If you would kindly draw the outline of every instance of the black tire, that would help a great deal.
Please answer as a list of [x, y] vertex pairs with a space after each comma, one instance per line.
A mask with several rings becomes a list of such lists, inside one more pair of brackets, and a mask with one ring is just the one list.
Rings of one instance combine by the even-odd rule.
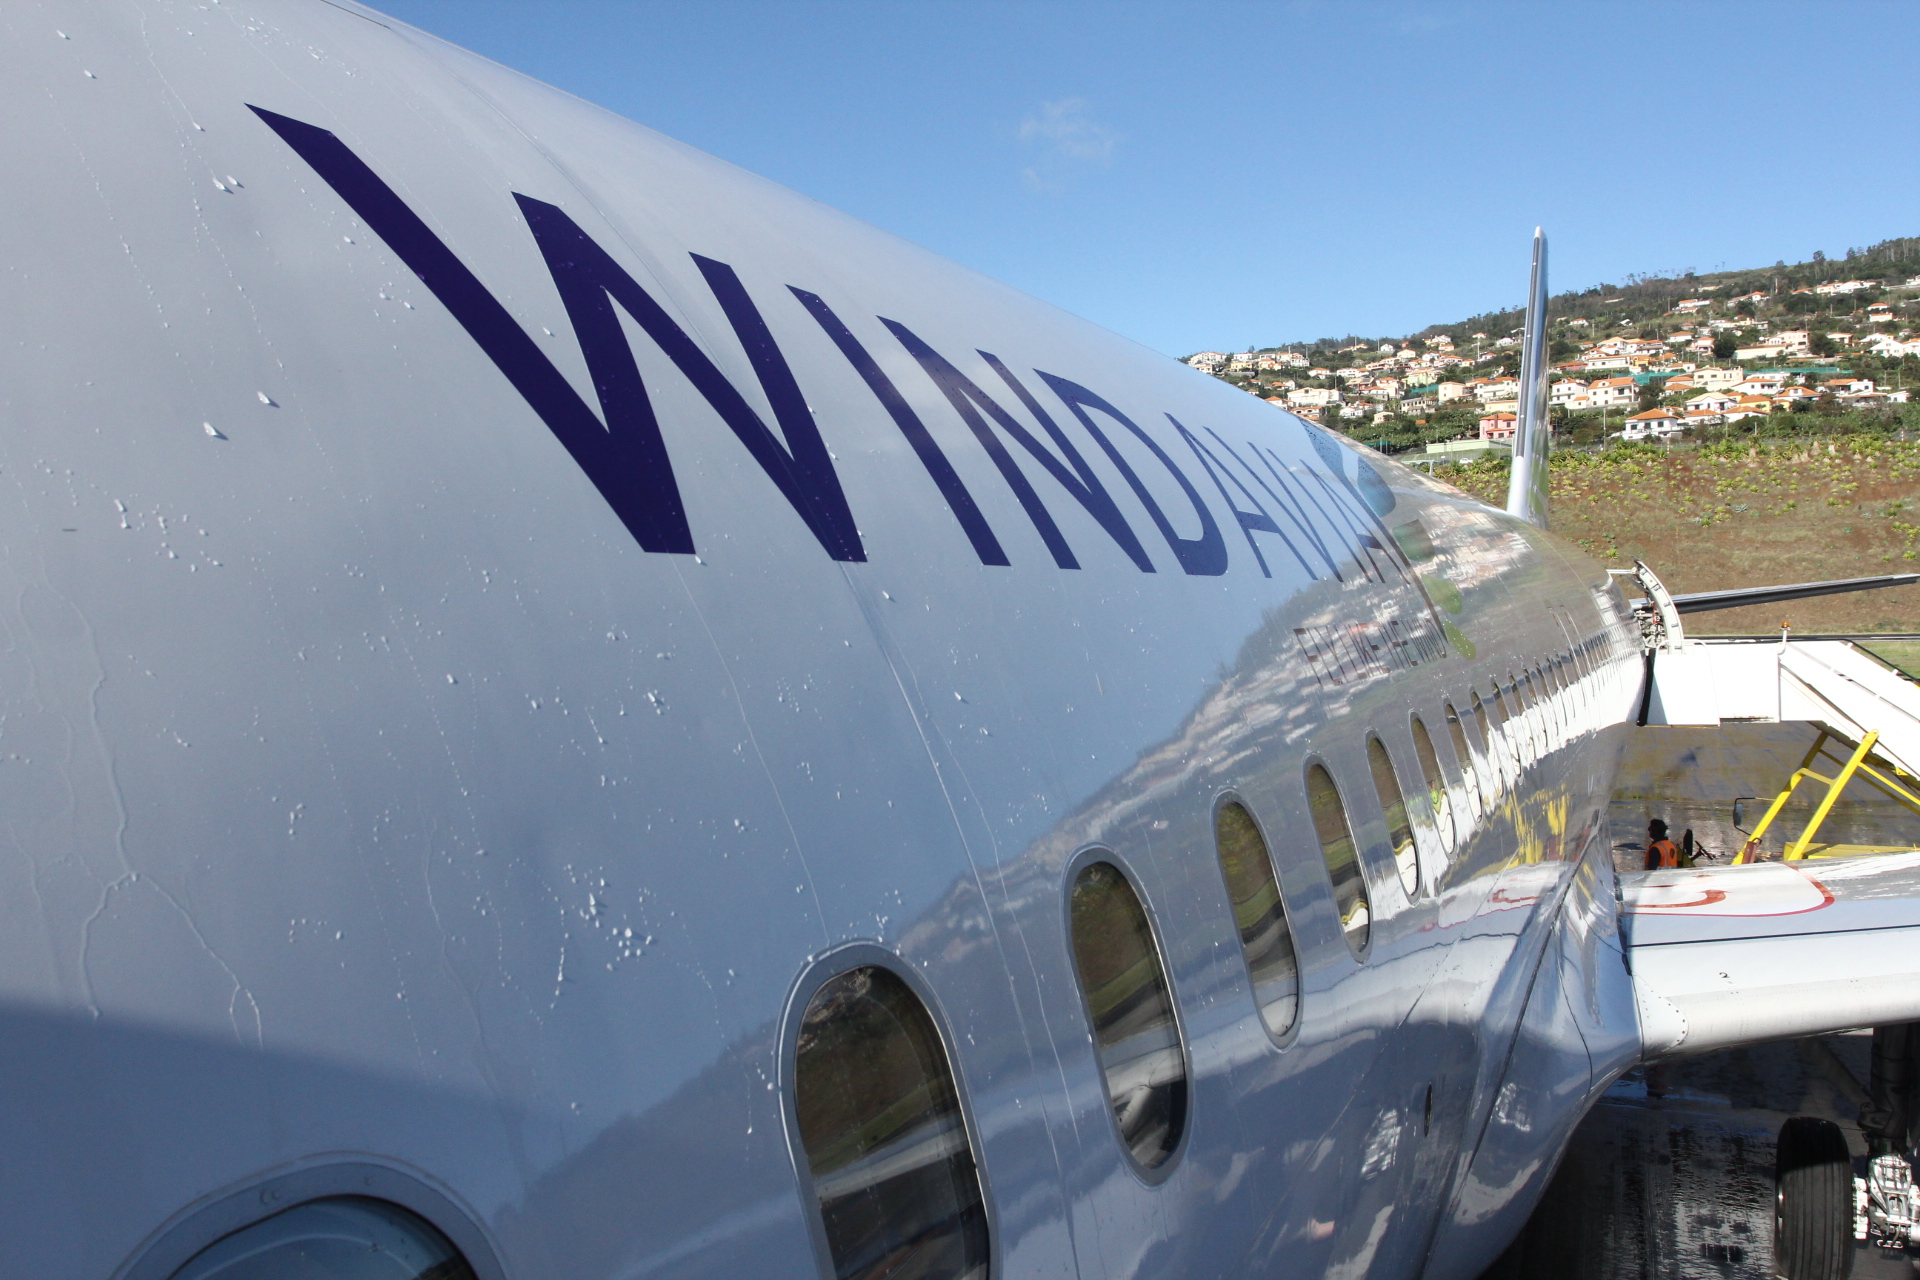
[[1845, 1137], [1837, 1124], [1814, 1117], [1801, 1116], [1788, 1119], [1779, 1132], [1776, 1151], [1776, 1225], [1774, 1246], [1775, 1274], [1785, 1280], [1845, 1280], [1851, 1273], [1855, 1249], [1853, 1234], [1853, 1168]]

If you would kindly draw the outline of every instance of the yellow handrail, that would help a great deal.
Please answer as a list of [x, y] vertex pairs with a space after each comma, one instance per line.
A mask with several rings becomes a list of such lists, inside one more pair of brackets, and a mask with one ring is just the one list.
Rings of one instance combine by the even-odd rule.
[[[1817, 833], [1849, 781], [1858, 774], [1900, 803], [1920, 814], [1920, 796], [1868, 763], [1878, 732], [1868, 732], [1859, 744], [1852, 744], [1843, 736], [1824, 727], [1783, 790], [1779, 793], [1734, 861], [1735, 866], [1760, 860], [1759, 845], [1766, 832], [1803, 781], [1810, 778], [1827, 786], [1826, 792], [1798, 839], [1787, 842], [1782, 853], [1783, 860], [1803, 860]], [[1824, 754], [1829, 739], [1854, 748], [1837, 775], [1831, 778], [1812, 771], [1813, 762]], [[1906, 777], [1905, 771], [1878, 761], [1897, 777]]]

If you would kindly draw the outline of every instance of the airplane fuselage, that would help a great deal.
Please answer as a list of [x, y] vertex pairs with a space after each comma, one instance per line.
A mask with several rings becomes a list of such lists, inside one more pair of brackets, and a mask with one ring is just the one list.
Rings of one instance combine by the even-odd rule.
[[[0, 1274], [163, 1277], [205, 1244], [304, 1198], [363, 1195], [401, 1204], [442, 1230], [485, 1277], [832, 1275], [838, 1246], [820, 1215], [834, 1163], [810, 1144], [796, 1054], [816, 994], [856, 969], [893, 974], [938, 1034], [958, 1109], [939, 1150], [971, 1160], [990, 1269], [1009, 1276], [1476, 1275], [1518, 1229], [1586, 1103], [1638, 1054], [1603, 818], [1642, 669], [1626, 607], [1602, 569], [1558, 540], [1217, 381], [738, 170], [399, 26], [328, 4], [52, 4], [0, 15], [9, 100], [0, 391], [0, 601], [0, 1126], [7, 1132]], [[1126, 1103], [1070, 900], [1092, 864], [1119, 874], [1144, 912], [1171, 1019]], [[1269, 852], [1297, 977], [1290, 1007], [1262, 1001], [1219, 847], [1223, 805], [1248, 814]], [[1330, 835], [1328, 779], [1353, 852]]]

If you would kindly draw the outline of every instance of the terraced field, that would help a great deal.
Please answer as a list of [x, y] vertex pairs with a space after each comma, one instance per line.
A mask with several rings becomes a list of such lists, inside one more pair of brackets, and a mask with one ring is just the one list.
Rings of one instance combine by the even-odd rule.
[[[1609, 567], [1625, 568], [1641, 558], [1677, 593], [1920, 570], [1920, 443], [1865, 434], [1811, 442], [1729, 442], [1692, 448], [1634, 444], [1597, 453], [1561, 452], [1552, 456], [1550, 509], [1554, 531], [1572, 539]], [[1903, 587], [1690, 616], [1687, 629], [1694, 634], [1774, 633], [1785, 623], [1798, 632], [1920, 632], [1920, 587]], [[1436, 477], [1495, 504], [1504, 503], [1508, 464], [1500, 461], [1439, 468]]]

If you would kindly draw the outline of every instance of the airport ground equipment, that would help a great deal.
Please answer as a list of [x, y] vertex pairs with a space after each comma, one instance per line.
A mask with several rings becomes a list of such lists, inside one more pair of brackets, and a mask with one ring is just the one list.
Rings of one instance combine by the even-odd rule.
[[[1781, 855], [1788, 862], [1818, 855], [1813, 841], [1848, 783], [1857, 776], [1920, 817], [1920, 798], [1902, 782], [1912, 783], [1911, 775], [1872, 753], [1880, 734], [1868, 731], [1857, 744], [1824, 725], [1801, 763], [1758, 822], [1735, 860], [1736, 864], [1756, 861], [1766, 832], [1804, 780], [1825, 784], [1826, 789], [1798, 837], [1787, 842]], [[1814, 771], [1814, 763], [1827, 759], [1840, 766], [1831, 777]], [[1829, 743], [1838, 744], [1845, 754], [1831, 751]]]
[[[1846, 787], [1857, 779], [1920, 815], [1920, 687], [1848, 640], [1837, 639], [1794, 640], [1784, 628], [1778, 639], [1746, 637], [1688, 638], [1680, 618], [1684, 613], [1912, 584], [1918, 575], [1905, 574], [1688, 595], [1671, 595], [1649, 567], [1637, 561], [1634, 570], [1613, 572], [1634, 578], [1647, 594], [1633, 605], [1642, 632], [1646, 678], [1638, 722], [1642, 725], [1710, 725], [1802, 721], [1817, 725], [1820, 733], [1795, 772], [1784, 783], [1735, 861], [1756, 861], [1763, 837], [1806, 781], [1826, 787], [1799, 835], [1786, 843], [1782, 856], [1792, 861], [1824, 851], [1815, 838]], [[1831, 774], [1815, 770], [1820, 761], [1831, 761]]]

